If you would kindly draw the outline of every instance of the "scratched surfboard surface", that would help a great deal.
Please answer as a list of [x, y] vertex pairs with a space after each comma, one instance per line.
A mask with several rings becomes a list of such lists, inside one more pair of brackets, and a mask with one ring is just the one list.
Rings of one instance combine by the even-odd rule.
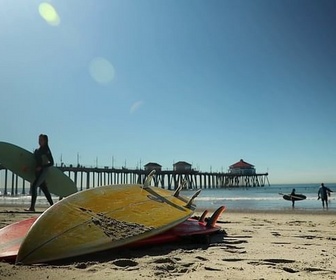
[[144, 187], [140, 185], [110, 185], [87, 190], [74, 194], [60, 201], [48, 209], [41, 215], [30, 229], [21, 246], [16, 261], [17, 263], [30, 264], [44, 262], [66, 258], [108, 249], [124, 245], [155, 235], [171, 228], [184, 221], [193, 214], [196, 206], [186, 198], [167, 190], [155, 187]]

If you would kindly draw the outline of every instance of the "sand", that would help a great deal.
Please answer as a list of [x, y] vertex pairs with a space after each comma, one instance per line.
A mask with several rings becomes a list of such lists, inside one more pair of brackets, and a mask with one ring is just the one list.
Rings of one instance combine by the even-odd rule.
[[[336, 279], [336, 237], [335, 233], [336, 219], [336, 211], [322, 211], [311, 212], [294, 210], [266, 212], [258, 211], [234, 211], [226, 210], [219, 221], [223, 231], [212, 236], [209, 243], [188, 242], [169, 244], [147, 248], [112, 250], [50, 264], [23, 266], [0, 262], [0, 279], [34, 280], [51, 279], [152, 279]], [[30, 217], [35, 214], [22, 213], [22, 207], [16, 206], [0, 206], [0, 227]]]

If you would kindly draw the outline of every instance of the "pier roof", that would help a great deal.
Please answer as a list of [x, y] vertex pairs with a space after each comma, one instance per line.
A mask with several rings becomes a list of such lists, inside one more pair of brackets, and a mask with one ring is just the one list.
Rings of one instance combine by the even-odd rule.
[[159, 164], [154, 162], [151, 162], [147, 163], [145, 166], [144, 164], [145, 167], [150, 166], [152, 166], [163, 167]]
[[173, 165], [173, 166], [180, 165], [184, 165], [191, 166], [191, 164], [187, 162], [183, 161], [179, 161], [174, 164]]
[[242, 159], [240, 161], [230, 166], [230, 169], [243, 168], [243, 169], [248, 168], [254, 168], [254, 165], [250, 164], [246, 162]]

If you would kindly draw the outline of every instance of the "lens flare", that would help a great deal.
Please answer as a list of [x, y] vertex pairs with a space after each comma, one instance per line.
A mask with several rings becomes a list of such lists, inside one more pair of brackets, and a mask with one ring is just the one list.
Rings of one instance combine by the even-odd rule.
[[115, 70], [112, 64], [107, 60], [104, 58], [98, 57], [93, 59], [90, 63], [89, 67], [89, 71], [91, 76], [97, 83], [102, 84], [107, 84], [111, 82], [114, 78], [115, 74]]
[[58, 26], [60, 23], [60, 18], [57, 12], [53, 6], [51, 4], [43, 2], [39, 6], [39, 12], [41, 17], [49, 24], [53, 26]]
[[142, 105], [143, 107], [144, 102], [142, 101], [138, 101], [134, 103], [133, 103], [130, 109], [130, 113], [132, 114], [138, 110]]

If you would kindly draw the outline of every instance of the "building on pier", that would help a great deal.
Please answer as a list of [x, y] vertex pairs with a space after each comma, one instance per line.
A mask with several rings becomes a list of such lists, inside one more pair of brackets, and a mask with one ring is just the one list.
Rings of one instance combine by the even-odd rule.
[[184, 161], [180, 161], [178, 162], [173, 164], [173, 170], [175, 171], [182, 172], [191, 171], [192, 169], [192, 165]]
[[252, 175], [256, 173], [256, 171], [254, 167], [255, 166], [246, 162], [242, 159], [240, 161], [234, 164], [229, 167], [229, 173], [237, 175]]
[[160, 164], [152, 162], [147, 163], [145, 166], [144, 164], [144, 169], [145, 171], [149, 171], [149, 172], [153, 170], [157, 171], [155, 172], [160, 172], [162, 170], [162, 166]]
[[225, 179], [225, 185], [229, 187], [253, 187], [264, 186], [267, 182], [269, 186], [268, 173], [263, 173], [257, 174], [254, 165], [248, 163], [241, 159], [241, 160], [233, 164], [229, 168], [228, 173]]

